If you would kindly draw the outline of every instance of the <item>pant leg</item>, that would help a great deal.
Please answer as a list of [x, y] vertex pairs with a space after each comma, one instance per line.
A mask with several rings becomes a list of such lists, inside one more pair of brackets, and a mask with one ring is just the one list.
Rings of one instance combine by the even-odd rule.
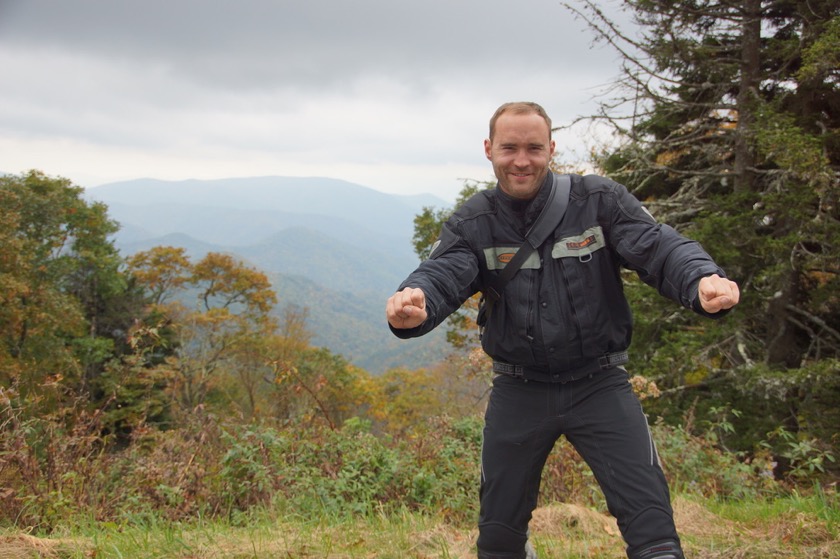
[[667, 485], [643, 410], [629, 383], [628, 375], [623, 369], [618, 368], [599, 372], [583, 382], [572, 383], [565, 433], [569, 440], [591, 468], [604, 493], [609, 510], [616, 518], [630, 555], [656, 542], [669, 541], [679, 544]]
[[499, 375], [494, 381], [486, 413], [482, 454], [481, 504], [479, 520], [478, 559], [525, 558], [525, 546], [529, 521], [537, 503], [542, 469], [549, 453], [559, 435], [552, 417], [556, 415], [557, 393], [549, 384], [530, 382]]

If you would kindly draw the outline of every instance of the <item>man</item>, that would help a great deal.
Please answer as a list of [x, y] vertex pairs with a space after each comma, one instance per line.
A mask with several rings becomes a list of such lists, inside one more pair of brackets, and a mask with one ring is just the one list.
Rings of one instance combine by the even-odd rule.
[[[631, 389], [625, 368], [631, 335], [631, 318], [619, 273], [620, 265], [633, 270], [663, 295], [705, 316], [719, 316], [739, 302], [739, 289], [697, 244], [679, 235], [674, 229], [657, 222], [623, 186], [599, 176], [573, 176], [567, 210], [549, 237], [512, 277], [484, 322], [482, 347], [493, 360], [496, 374], [485, 417], [479, 523], [478, 552], [479, 559], [525, 558], [529, 521], [537, 500], [542, 469], [555, 440], [564, 434], [590, 466], [605, 495], [610, 512], [616, 517], [631, 559], [680, 559], [684, 558], [673, 520], [669, 492], [641, 406]], [[555, 149], [549, 116], [535, 103], [502, 104], [490, 121], [490, 134], [483, 147], [498, 180], [497, 188], [481, 192], [465, 203], [445, 224], [430, 257], [413, 272], [387, 302], [386, 315], [392, 331], [401, 339], [427, 334], [474, 293], [485, 292], [516, 250], [548, 201], [555, 177], [548, 167]]]

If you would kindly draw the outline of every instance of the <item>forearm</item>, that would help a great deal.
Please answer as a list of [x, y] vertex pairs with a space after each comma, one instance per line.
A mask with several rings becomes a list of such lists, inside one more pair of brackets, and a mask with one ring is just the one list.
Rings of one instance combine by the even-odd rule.
[[424, 335], [436, 327], [461, 306], [464, 301], [475, 292], [474, 282], [478, 274], [477, 268], [470, 254], [452, 252], [435, 259], [425, 261], [399, 286], [398, 292], [408, 287], [421, 289], [425, 295], [427, 317], [425, 322], [414, 328], [406, 329], [391, 328], [395, 335], [401, 338], [410, 338]]

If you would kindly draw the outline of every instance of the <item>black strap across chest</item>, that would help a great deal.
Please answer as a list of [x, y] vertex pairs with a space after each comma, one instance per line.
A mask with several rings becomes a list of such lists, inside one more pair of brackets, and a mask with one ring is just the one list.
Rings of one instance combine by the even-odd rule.
[[554, 174], [550, 192], [544, 207], [526, 235], [526, 240], [519, 248], [512, 259], [506, 264], [500, 273], [489, 277], [487, 286], [483, 294], [484, 304], [479, 322], [483, 323], [490, 314], [494, 305], [500, 298], [505, 287], [531, 254], [540, 247], [556, 228], [562, 219], [568, 206], [571, 184], [570, 175], [560, 175]]

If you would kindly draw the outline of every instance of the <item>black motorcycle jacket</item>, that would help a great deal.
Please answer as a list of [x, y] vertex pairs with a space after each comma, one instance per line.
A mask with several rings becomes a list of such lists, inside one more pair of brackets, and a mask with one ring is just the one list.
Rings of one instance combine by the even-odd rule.
[[[698, 243], [679, 234], [670, 226], [658, 223], [624, 186], [603, 177], [571, 175], [571, 189], [568, 209], [552, 235], [527, 260], [508, 283], [487, 321], [481, 340], [484, 351], [497, 362], [519, 366], [527, 378], [550, 381], [565, 381], [597, 371], [602, 357], [628, 350], [632, 334], [632, 317], [619, 275], [622, 267], [635, 271], [643, 281], [657, 289], [659, 293], [698, 313], [716, 317], [726, 313], [706, 314], [697, 302], [697, 287], [701, 277], [724, 273]], [[499, 187], [478, 193], [457, 209], [445, 224], [430, 256], [400, 285], [398, 291], [410, 286], [424, 290], [428, 320], [414, 329], [390, 329], [400, 338], [416, 337], [431, 331], [471, 296], [486, 289], [489, 274], [498, 274], [524, 241], [528, 225], [541, 208], [553, 178], [550, 173], [530, 208], [500, 191]]]

